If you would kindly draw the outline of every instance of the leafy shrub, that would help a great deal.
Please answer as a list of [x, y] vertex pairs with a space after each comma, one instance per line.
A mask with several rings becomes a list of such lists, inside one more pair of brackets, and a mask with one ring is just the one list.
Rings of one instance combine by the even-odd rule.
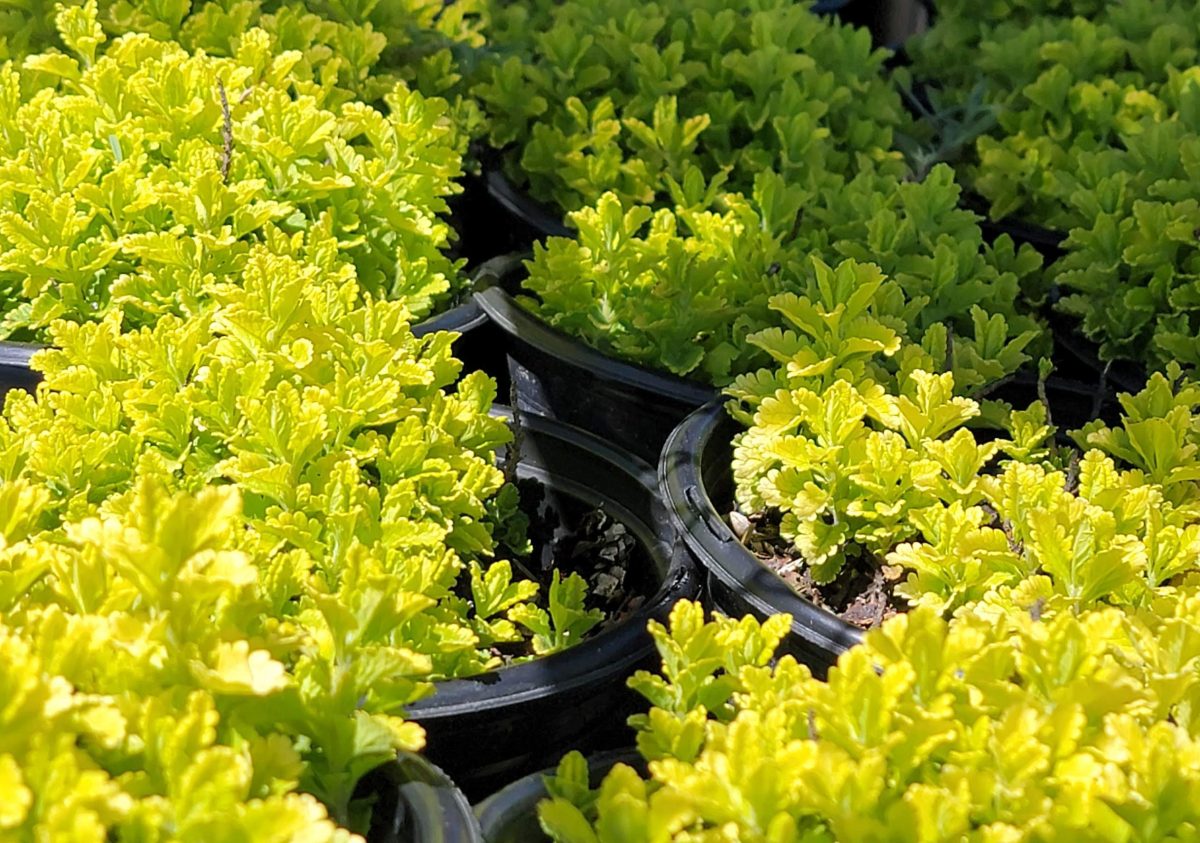
[[916, 72], [950, 89], [949, 100], [964, 100], [971, 77], [983, 76], [987, 99], [997, 110], [998, 129], [978, 139], [975, 156], [965, 164], [965, 182], [989, 200], [993, 217], [1016, 214], [1070, 234], [1065, 244], [1068, 254], [1051, 269], [1051, 278], [1066, 289], [1062, 310], [1081, 318], [1083, 331], [1099, 344], [1103, 359], [1132, 358], [1157, 370], [1173, 359], [1190, 366], [1200, 363], [1194, 275], [1198, 195], [1195, 189], [1198, 127], [1195, 120], [1200, 53], [1200, 6], [1174, 0], [1139, 0], [1074, 11], [1057, 6], [1033, 7], [1027, 16], [1011, 20], [988, 20], [968, 9], [949, 10], [929, 34], [914, 45]]
[[[294, 52], [273, 53], [267, 33], [251, 29], [239, 41], [235, 58], [217, 58], [142, 35], [125, 36], [97, 55], [102, 38], [92, 5], [63, 10], [59, 25], [76, 58], [52, 52], [28, 58], [24, 70], [0, 69], [0, 321], [0, 334], [37, 332], [56, 318], [99, 319], [118, 303], [132, 325], [151, 324], [164, 313], [197, 313], [213, 282], [240, 270], [252, 246], [275, 227], [287, 233], [330, 232], [332, 248], [354, 267], [364, 292], [405, 300], [414, 316], [425, 315], [457, 282], [457, 266], [441, 252], [450, 239], [450, 227], [440, 218], [460, 170], [463, 141], [448, 118], [448, 105], [397, 85], [386, 97], [387, 114], [359, 103], [333, 104], [321, 84], [290, 73], [302, 57]], [[35, 81], [52, 76], [58, 81], [46, 86]]]
[[618, 764], [596, 791], [589, 788], [582, 757], [568, 756], [548, 783], [551, 799], [539, 806], [542, 825], [558, 843], [614, 843], [627, 840], [864, 841], [1131, 840], [1187, 839], [1197, 826], [1200, 782], [1196, 769], [1200, 649], [1199, 600], [1194, 583], [1136, 613], [1110, 609], [1076, 613], [1047, 605], [1038, 621], [1020, 605], [966, 614], [948, 622], [926, 608], [891, 620], [844, 656], [823, 683], [788, 656], [767, 665], [790, 620], [779, 615], [762, 624], [718, 617], [706, 624], [699, 605], [678, 603], [669, 628], [651, 627], [664, 662], [661, 676], [640, 672], [629, 683], [652, 702], [650, 713], [635, 718], [640, 752], [649, 762], [649, 780]]
[[1082, 329], [1099, 344], [1104, 358], [1131, 357], [1159, 370], [1173, 360], [1189, 368], [1200, 364], [1200, 312], [1194, 275], [1200, 260], [1195, 231], [1200, 230], [1200, 192], [1193, 186], [1200, 167], [1200, 121], [1195, 112], [1200, 103], [1200, 68], [1173, 73], [1155, 96], [1126, 97], [1143, 112], [1130, 115], [1119, 142], [1108, 148], [1078, 153], [1071, 167], [1053, 170], [1052, 176], [1065, 187], [1080, 218], [1065, 243], [1069, 253], [1053, 267], [1052, 277], [1071, 293], [1062, 300], [1062, 309], [1081, 318]]
[[58, 763], [96, 770], [96, 824], [103, 829], [180, 826], [223, 829], [244, 821], [248, 830], [292, 816], [275, 835], [321, 816], [314, 802], [285, 795], [297, 786], [321, 799], [340, 824], [356, 820], [350, 798], [360, 776], [402, 748], [420, 748], [423, 731], [401, 719], [404, 706], [432, 690], [431, 679], [478, 674], [513, 659], [557, 651], [582, 638], [601, 618], [585, 607], [583, 578], [554, 574], [546, 596], [497, 554], [529, 552], [517, 495], [494, 459], [511, 434], [502, 420], [488, 416], [496, 385], [479, 372], [458, 380], [461, 365], [450, 353], [452, 333], [414, 337], [405, 303], [364, 296], [331, 231], [316, 228], [290, 236], [270, 229], [237, 272], [212, 285], [206, 308], [191, 316], [164, 315], [152, 326], [124, 331], [118, 307], [95, 322], [55, 321], [48, 329], [54, 346], [34, 356], [45, 377], [36, 394], [10, 391], [0, 426], [0, 625], [35, 651], [67, 695], [77, 695], [82, 739], [78, 753], [68, 731], [47, 748], [14, 749], [0, 736], [0, 773], [37, 796], [11, 823], [53, 828], [61, 820], [42, 798], [72, 784], [51, 775]]
[[[958, 188], [948, 167], [940, 166], [919, 184], [867, 172], [818, 195], [769, 171], [758, 175], [751, 197], [720, 193], [693, 168], [675, 194], [675, 210], [636, 206], [624, 212], [615, 193], [571, 215], [578, 239], [553, 238], [536, 249], [524, 287], [535, 295], [521, 300], [544, 320], [617, 357], [722, 385], [766, 361], [764, 331], [779, 322], [771, 298], [787, 293], [814, 296], [823, 281], [812, 269], [813, 256], [835, 264], [847, 257], [879, 263], [892, 280], [878, 283], [879, 301], [869, 306], [905, 341], [932, 343], [940, 364], [949, 342], [977, 377], [959, 383], [971, 387], [1011, 372], [1024, 361], [1021, 348], [1041, 345], [1042, 326], [1015, 311], [1018, 299], [1038, 296], [1040, 258], [1028, 246], [1018, 252], [1007, 237], [986, 246], [974, 215], [957, 207]], [[968, 340], [983, 324], [994, 324], [1001, 334], [976, 347]], [[998, 355], [1010, 340], [1011, 349], [985, 366], [979, 356]]]
[[[214, 307], [190, 320], [166, 315], [152, 327], [121, 333], [118, 313], [96, 323], [53, 323], [53, 347], [34, 358], [45, 377], [37, 398], [19, 390], [9, 394], [1, 436], [4, 480], [22, 479], [54, 490], [44, 515], [49, 525], [84, 517], [100, 505], [114, 508], [143, 475], [161, 479], [171, 488], [195, 492], [214, 482], [234, 482], [245, 496], [249, 543], [264, 552], [281, 545], [305, 550], [335, 592], [343, 574], [364, 551], [402, 584], [439, 602], [426, 616], [440, 631], [413, 648], [429, 647], [436, 675], [465, 675], [498, 666], [491, 645], [520, 637], [512, 623], [469, 619], [468, 604], [452, 591], [466, 560], [488, 558], [502, 541], [519, 550], [523, 545], [514, 492], [493, 457], [511, 435], [503, 421], [489, 416], [496, 385], [480, 372], [456, 381], [462, 365], [450, 355], [451, 333], [414, 338], [403, 304], [369, 299], [362, 304], [351, 269], [337, 266], [331, 238], [304, 242], [299, 237], [253, 247], [243, 273], [214, 291]], [[490, 587], [508, 563], [497, 563], [484, 584]]]
[[564, 3], [511, 4], [496, 16], [492, 38], [498, 56], [473, 90], [488, 112], [491, 143], [502, 148], [514, 143], [508, 162], [510, 175], [537, 197], [571, 211], [593, 204], [608, 190], [627, 204], [656, 205], [666, 199], [671, 183], [682, 181], [689, 166], [698, 166], [706, 179], [727, 178], [729, 189], [749, 195], [757, 173], [774, 168], [790, 181], [815, 189], [869, 165], [902, 170], [898, 154], [891, 151], [893, 130], [906, 119], [898, 97], [881, 75], [885, 53], [871, 49], [869, 33], [816, 17], [801, 4], [778, 0], [731, 5], [723, 0], [696, 0], [663, 4], [616, 0], [570, 0]]
[[[95, 0], [98, 21], [109, 38], [137, 32], [227, 58], [236, 54], [238, 41], [251, 29], [261, 28], [270, 35], [277, 52], [294, 49], [302, 54], [305, 74], [326, 86], [336, 82], [348, 98], [374, 103], [394, 88], [397, 79], [402, 79], [426, 95], [449, 95], [461, 82], [460, 64], [468, 63], [484, 44], [483, 32], [488, 18], [486, 4], [478, 0], [395, 0], [385, 3], [332, 0], [306, 3], [259, 0]], [[90, 0], [64, 0], [60, 3], [28, 0], [21, 11], [0, 16], [0, 60], [18, 60], [53, 47], [64, 48], [54, 24], [58, 7], [86, 6]]]
[[346, 577], [359, 579], [353, 596], [326, 592], [304, 551], [278, 549], [259, 554], [244, 547], [237, 489], [212, 486], [195, 495], [170, 493], [149, 477], [127, 496], [122, 507], [68, 524], [54, 539], [23, 537], [11, 521], [37, 521], [47, 489], [17, 481], [0, 485], [8, 523], [0, 534], [0, 690], [6, 703], [0, 710], [0, 782], [5, 796], [0, 828], [20, 840], [189, 839], [217, 833], [221, 839], [350, 840], [313, 796], [296, 793], [297, 784], [322, 798], [337, 822], [350, 822], [350, 797], [357, 777], [401, 748], [420, 748], [424, 733], [395, 715], [399, 707], [428, 691], [429, 659], [405, 647], [402, 634], [385, 633], [385, 623], [411, 624], [426, 597], [411, 591], [385, 591], [364, 554]]
[[[1045, 447], [1051, 431], [1042, 404], [1009, 415], [1012, 438], [982, 442], [964, 425], [981, 414], [978, 402], [954, 395], [954, 373], [931, 374], [917, 354], [899, 364], [901, 373], [893, 386], [875, 357], [904, 354], [897, 337], [863, 311], [874, 289], [847, 274], [843, 289], [861, 291], [859, 307], [821, 308], [806, 300], [785, 299], [776, 305], [797, 325], [817, 324], [817, 316], [844, 331], [839, 343], [828, 339], [778, 359], [787, 366], [771, 379], [761, 379], [741, 417], [751, 426], [734, 440], [733, 470], [737, 502], [744, 513], [779, 512], [782, 536], [794, 544], [798, 560], [819, 584], [836, 579], [850, 557], [895, 567], [909, 574], [895, 591], [911, 603], [949, 610], [980, 599], [997, 586], [1017, 587], [1038, 575], [1051, 593], [1084, 608], [1098, 603], [1141, 604], [1182, 574], [1195, 569], [1200, 548], [1200, 487], [1195, 469], [1198, 393], [1194, 386], [1156, 374], [1142, 394], [1121, 396], [1127, 414], [1120, 429], [1095, 422], [1076, 435], [1090, 450], [1068, 458]], [[748, 395], [734, 387], [729, 394], [746, 401]]]

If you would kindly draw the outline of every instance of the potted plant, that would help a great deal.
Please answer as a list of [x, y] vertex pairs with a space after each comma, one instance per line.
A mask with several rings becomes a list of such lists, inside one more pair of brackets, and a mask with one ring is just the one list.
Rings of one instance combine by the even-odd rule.
[[[1189, 510], [1196, 488], [1188, 478], [1189, 439], [1196, 392], [1175, 367], [1167, 376], [1155, 375], [1142, 393], [1121, 396], [1122, 424], [1093, 421], [1073, 436], [1083, 452], [1055, 443], [1046, 403], [1037, 401], [1022, 411], [1000, 409], [1009, 438], [967, 428], [987, 413], [986, 403], [955, 395], [956, 372], [935, 374], [925, 353], [894, 343], [871, 315], [871, 284], [844, 264], [826, 291], [863, 291], [848, 308], [839, 297], [780, 301], [806, 333], [825, 323], [812, 346], [779, 346], [781, 368], [730, 387], [732, 418], [716, 403], [694, 413], [673, 434], [664, 449], [659, 478], [685, 538], [709, 578], [709, 592], [718, 606], [732, 614], [789, 614], [794, 620], [785, 647], [821, 671], [862, 638], [860, 632], [911, 606], [931, 604], [946, 612], [977, 600], [998, 584], [1014, 585], [1038, 571], [1071, 595], [1134, 603], [1191, 567], [1191, 561], [1159, 544], [1162, 524], [1189, 533], [1196, 528]], [[1141, 566], [1122, 563], [1126, 551], [1155, 561]]]
[[[603, 733], [625, 704], [619, 673], [651, 653], [642, 624], [696, 589], [686, 556], [674, 554], [649, 467], [563, 429], [527, 422], [517, 427], [528, 447], [497, 466], [495, 452], [513, 437], [504, 419], [490, 414], [496, 386], [479, 372], [461, 379], [448, 334], [414, 335], [404, 303], [361, 296], [352, 271], [340, 268], [328, 234], [325, 243], [284, 238], [252, 246], [244, 266], [217, 286], [201, 312], [129, 332], [119, 308], [95, 322], [54, 321], [34, 364], [44, 375], [36, 394], [10, 391], [0, 429], [4, 462], [4, 631], [52, 665], [35, 673], [52, 677], [67, 716], [99, 718], [61, 747], [67, 763], [112, 781], [113, 810], [96, 815], [101, 827], [118, 832], [133, 823], [208, 822], [190, 809], [191, 787], [211, 766], [234, 770], [214, 783], [214, 822], [259, 824], [260, 798], [278, 795], [283, 813], [298, 811], [335, 838], [369, 826], [358, 781], [397, 753], [432, 742], [472, 727], [472, 718], [436, 701], [441, 679], [452, 701], [473, 693], [497, 721], [524, 725], [527, 746], [519, 757], [497, 740], [489, 765], [516, 774], [546, 763], [528, 747], [527, 733], [538, 728], [559, 751], [538, 696], [560, 701], [586, 688], [605, 708], [575, 708], [569, 727]], [[4, 770], [30, 798], [13, 824], [55, 829], [51, 778], [33, 745]], [[468, 774], [484, 773], [475, 745], [465, 758], [452, 747], [439, 759]], [[548, 506], [532, 507], [516, 486], [541, 478]], [[142, 750], [158, 733], [173, 735], [169, 757]], [[530, 525], [546, 530], [535, 559]], [[578, 659], [553, 656], [577, 643]]]
[[665, 663], [660, 674], [637, 674], [630, 682], [651, 700], [652, 709], [633, 723], [648, 774], [619, 763], [594, 787], [582, 757], [568, 757], [544, 786], [551, 798], [540, 803], [536, 814], [546, 834], [523, 837], [567, 843], [688, 840], [714, 833], [743, 840], [948, 841], [966, 839], [1156, 839], [1160, 834], [1187, 836], [1197, 821], [1195, 802], [1173, 797], [1197, 788], [1196, 770], [1186, 761], [1196, 747], [1189, 700], [1198, 682], [1194, 646], [1177, 652], [1177, 641], [1195, 639], [1195, 584], [1135, 609], [1075, 609], [1050, 601], [1034, 613], [1014, 590], [947, 621], [928, 608], [891, 620], [840, 660], [824, 682], [788, 656], [770, 661], [787, 621], [781, 616], [766, 623], [718, 617], [707, 623], [699, 605], [680, 603], [669, 627], [654, 628]]
[[[939, 322], [951, 324], [953, 337], [974, 335], [971, 308], [977, 305], [1003, 322], [1003, 343], [1016, 342], [1009, 363], [984, 377], [995, 381], [1009, 376], [1025, 361], [1019, 350], [1048, 351], [1044, 327], [1020, 312], [1019, 300], [1038, 295], [1040, 260], [1032, 248], [1015, 249], [1010, 239], [985, 244], [975, 216], [957, 208], [958, 188], [944, 165], [917, 184], [866, 171], [816, 200], [808, 191], [771, 172], [760, 173], [752, 196], [719, 193], [692, 169], [674, 209], [624, 208], [613, 193], [572, 216], [579, 233], [577, 239], [553, 238], [525, 262], [524, 279], [518, 260], [490, 267], [500, 280], [475, 296], [509, 346], [510, 369], [521, 405], [584, 426], [653, 459], [673, 424], [737, 377], [757, 370], [770, 356], [751, 336], [786, 327], [770, 305], [771, 296], [812, 286], [810, 255], [878, 262], [895, 277], [889, 295], [908, 296], [907, 310], [896, 309], [888, 318], [914, 339]], [[1087, 390], [1087, 411], [1091, 411], [1093, 390]]]

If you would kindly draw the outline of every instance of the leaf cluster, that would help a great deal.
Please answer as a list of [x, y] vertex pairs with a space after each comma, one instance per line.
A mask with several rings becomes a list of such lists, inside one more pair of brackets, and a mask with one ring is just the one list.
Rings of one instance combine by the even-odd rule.
[[[982, 599], [994, 588], [1024, 588], [1036, 576], [1045, 597], [1058, 596], [1080, 609], [1102, 603], [1142, 605], [1195, 567], [1200, 554], [1200, 486], [1195, 465], [1198, 392], [1175, 368], [1168, 376], [1155, 375], [1142, 393], [1121, 396], [1124, 423], [1114, 429], [1096, 421], [1074, 435], [1085, 450], [1082, 455], [1047, 446], [1053, 431], [1042, 403], [1003, 418], [1011, 438], [982, 439], [965, 425], [982, 416], [979, 402], [954, 395], [955, 374], [937, 374], [902, 362], [893, 383], [874, 358], [902, 354], [896, 335], [852, 307], [840, 310], [848, 336], [833, 354], [806, 346], [787, 355], [788, 342], [776, 339], [782, 369], [769, 379], [737, 383], [726, 392], [749, 407], [734, 410], [750, 427], [735, 438], [732, 467], [741, 511], [779, 513], [782, 535], [794, 544], [797, 560], [819, 584], [835, 579], [850, 558], [891, 566], [908, 575], [895, 590], [913, 605], [929, 605], [945, 611]], [[806, 300], [784, 299], [777, 304], [798, 327], [816, 323], [817, 308]], [[859, 284], [864, 301], [873, 292]], [[749, 383], [757, 393], [738, 389]]]
[[[107, 794], [95, 800], [92, 839], [202, 839], [204, 834], [263, 839], [343, 839], [318, 821], [324, 810], [294, 789], [318, 796], [338, 824], [358, 825], [353, 793], [360, 776], [401, 750], [422, 747], [423, 731], [402, 719], [405, 706], [433, 690], [432, 679], [474, 675], [501, 666], [504, 651], [516, 658], [552, 653], [578, 642], [601, 618], [585, 607], [583, 579], [555, 576], [546, 599], [498, 553], [523, 534], [517, 494], [495, 462], [496, 451], [512, 436], [504, 421], [489, 415], [496, 384], [479, 372], [460, 379], [449, 332], [414, 337], [405, 303], [365, 295], [330, 231], [315, 229], [287, 236], [276, 230], [249, 250], [243, 267], [207, 289], [205, 309], [188, 317], [165, 314], [152, 326], [123, 331], [120, 309], [91, 322], [54, 321], [49, 328], [53, 346], [34, 358], [44, 377], [36, 395], [11, 390], [0, 423], [0, 630], [51, 662], [45, 670], [77, 708], [101, 704], [102, 747], [83, 729], [78, 753], [70, 731], [15, 755], [0, 736], [0, 771], [33, 800], [12, 813], [11, 828], [51, 835], [65, 820], [54, 807], [60, 787], [88, 793], [53, 765], [77, 765]], [[0, 683], [0, 726], [9, 709]]]
[[674, 3], [644, 3], [633, 0], [573, 0], [563, 3], [540, 2], [509, 5], [495, 15], [492, 35], [495, 57], [472, 90], [488, 113], [490, 138], [496, 147], [509, 147], [508, 172], [535, 196], [570, 211], [594, 204], [606, 191], [616, 192], [624, 204], [659, 205], [668, 198], [670, 180], [681, 181], [689, 167], [698, 167], [706, 180], [725, 178], [731, 190], [748, 195], [758, 172], [773, 168], [790, 181], [815, 188], [863, 168], [878, 166], [898, 174], [903, 168], [898, 153], [891, 152], [893, 130], [907, 121], [899, 99], [881, 74], [885, 53], [872, 49], [868, 32], [815, 16], [803, 4], [772, 0], [733, 7], [722, 0], [690, 0]]
[[[250, 30], [258, 27], [269, 33], [280, 49], [301, 51], [307, 73], [327, 83], [332, 79], [348, 98], [375, 103], [402, 79], [425, 95], [451, 95], [483, 45], [490, 10], [483, 0], [398, 0], [382, 3], [371, 0], [326, 0], [304, 3], [281, 0], [95, 0], [99, 25], [109, 39], [136, 32], [147, 34], [158, 40], [178, 42], [187, 49], [227, 57], [235, 55], [238, 41]], [[66, 46], [55, 26], [58, 7], [85, 7], [89, 0], [27, 0], [20, 11], [0, 15], [0, 61], [19, 61], [30, 55]]]
[[916, 73], [940, 87], [943, 100], [962, 99], [981, 76], [986, 98], [996, 112], [998, 127], [978, 139], [974, 156], [963, 165], [965, 182], [990, 202], [993, 218], [1017, 215], [1068, 234], [1066, 255], [1049, 274], [1067, 293], [1061, 309], [1080, 318], [1083, 331], [1098, 343], [1104, 359], [1131, 358], [1158, 370], [1172, 359], [1190, 367], [1200, 362], [1194, 285], [1197, 219], [1197, 105], [1199, 101], [1200, 9], [1194, 3], [1171, 0], [1138, 0], [1126, 3], [1074, 4], [1034, 4], [1006, 18], [955, 3], [928, 34], [912, 45]]
[[[837, 264], [848, 258], [858, 261], [875, 294], [861, 302], [905, 341], [931, 346], [940, 366], [949, 348], [963, 387], [973, 387], [1008, 374], [1023, 362], [1022, 348], [1038, 349], [1045, 344], [1044, 327], [1016, 310], [1018, 299], [1040, 296], [1040, 258], [1029, 246], [1017, 250], [1008, 237], [985, 245], [975, 216], [957, 207], [959, 191], [949, 167], [939, 165], [921, 182], [908, 182], [867, 170], [818, 194], [769, 170], [758, 175], [749, 196], [723, 192], [693, 168], [674, 189], [674, 209], [653, 210], [643, 204], [624, 210], [617, 194], [604, 194], [596, 204], [571, 214], [578, 238], [554, 238], [536, 247], [523, 287], [534, 295], [521, 300], [545, 321], [614, 356], [722, 386], [768, 362], [770, 337], [779, 334], [781, 321], [773, 302], [783, 295], [818, 297], [829, 282], [813, 260]], [[891, 279], [869, 281], [868, 261], [882, 268]]]
[[425, 97], [399, 83], [384, 97], [385, 110], [343, 100], [337, 89], [337, 65], [328, 77], [315, 76], [299, 50], [288, 48], [262, 29], [249, 29], [237, 39], [233, 55], [222, 58], [136, 33], [106, 45], [94, 2], [61, 10], [58, 23], [73, 55], [42, 53], [0, 71], [0, 334], [37, 336], [56, 317], [79, 321], [102, 318], [117, 304], [132, 327], [151, 324], [164, 314], [187, 316], [202, 310], [207, 287], [241, 270], [252, 247], [277, 230], [285, 234], [327, 231], [340, 261], [353, 267], [364, 292], [405, 301], [414, 315], [425, 315], [457, 285], [459, 266], [443, 254], [453, 233], [443, 219], [465, 147], [444, 100]]
[[765, 623], [716, 617], [706, 624], [699, 605], [679, 603], [668, 627], [652, 627], [663, 662], [661, 674], [638, 673], [631, 682], [654, 706], [635, 720], [640, 751], [650, 764], [646, 781], [627, 765], [617, 765], [593, 791], [579, 756], [565, 758], [539, 811], [542, 825], [557, 843], [702, 841], [732, 839], [765, 843], [855, 841], [1145, 841], [1188, 838], [1195, 833], [1200, 782], [1194, 763], [1200, 726], [1195, 714], [1200, 693], [1200, 631], [1194, 582], [1136, 613], [1110, 608], [1080, 613], [1048, 608], [1039, 621], [1018, 605], [965, 613], [948, 622], [928, 608], [894, 618], [845, 655], [823, 683], [788, 656], [767, 664], [790, 619], [778, 615]]

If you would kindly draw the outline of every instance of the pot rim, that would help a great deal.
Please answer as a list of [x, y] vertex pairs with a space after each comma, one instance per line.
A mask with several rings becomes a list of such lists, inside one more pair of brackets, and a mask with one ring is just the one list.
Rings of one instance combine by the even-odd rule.
[[[566, 650], [470, 677], [438, 680], [433, 694], [406, 707], [408, 719], [423, 723], [466, 715], [478, 716], [488, 711], [543, 698], [549, 693], [562, 694], [595, 681], [599, 676], [628, 675], [631, 668], [646, 660], [655, 648], [645, 629], [648, 620], [663, 616], [677, 600], [697, 595], [699, 579], [678, 537], [671, 532], [671, 524], [659, 491], [654, 468], [637, 456], [617, 448], [594, 435], [561, 422], [533, 414], [517, 412], [522, 427], [535, 435], [556, 439], [623, 474], [628, 482], [640, 485], [653, 501], [651, 520], [643, 524], [653, 535], [638, 535], [639, 541], [665, 574], [657, 590], [633, 612], [609, 628], [578, 643]], [[586, 479], [565, 478], [552, 485], [567, 494], [590, 503], [600, 504], [608, 498], [597, 491], [588, 492]], [[494, 404], [493, 414], [507, 418], [515, 416], [510, 408]], [[622, 515], [623, 506], [611, 507]]]
[[797, 639], [826, 653], [831, 664], [843, 652], [863, 641], [864, 631], [798, 594], [779, 576], [746, 550], [718, 512], [704, 483], [703, 456], [709, 443], [715, 439], [733, 436], [736, 423], [725, 411], [723, 400], [716, 400], [694, 411], [669, 436], [664, 446], [658, 469], [660, 486], [676, 528], [702, 568], [729, 590], [736, 592], [760, 618], [785, 612], [792, 616], [791, 632]]

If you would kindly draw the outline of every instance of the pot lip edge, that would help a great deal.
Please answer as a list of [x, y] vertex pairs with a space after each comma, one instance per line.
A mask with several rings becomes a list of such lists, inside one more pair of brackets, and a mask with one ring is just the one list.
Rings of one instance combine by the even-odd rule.
[[491, 321], [504, 332], [540, 352], [584, 370], [593, 378], [648, 392], [696, 408], [720, 394], [715, 388], [698, 380], [679, 376], [616, 358], [597, 350], [568, 333], [547, 323], [519, 304], [514, 296], [497, 284], [476, 290], [474, 296]]
[[[697, 559], [699, 567], [716, 578], [761, 617], [787, 612], [792, 618], [791, 633], [806, 643], [818, 647], [835, 659], [839, 654], [863, 641], [866, 631], [846, 621], [795, 592], [783, 579], [742, 547], [713, 504], [703, 480], [700, 457], [705, 444], [717, 433], [728, 429], [736, 421], [725, 413], [724, 399], [717, 399], [694, 411], [671, 433], [664, 445], [659, 464], [660, 486], [675, 528]], [[703, 525], [692, 526], [706, 514], [721, 535], [705, 536]], [[755, 587], [750, 577], [762, 573], [770, 576], [770, 591]], [[737, 567], [729, 567], [719, 549], [733, 552]], [[688, 501], [686, 493], [690, 487], [699, 492], [699, 502]], [[683, 454], [677, 466], [672, 466], [671, 454]], [[703, 514], [696, 511], [697, 504], [705, 508]]]
[[[670, 518], [652, 467], [638, 456], [613, 447], [595, 435], [554, 419], [528, 413], [518, 413], [524, 423], [543, 435], [555, 437], [574, 447], [588, 448], [592, 455], [616, 467], [630, 482], [638, 484], [650, 495], [653, 508], [661, 511], [642, 521], [656, 541], [643, 544], [646, 552], [664, 563], [665, 573], [659, 586], [639, 608], [610, 628], [563, 651], [469, 677], [437, 680], [434, 693], [405, 707], [409, 717], [418, 722], [430, 722], [467, 714], [483, 714], [503, 707], [545, 697], [550, 686], [555, 691], [568, 692], [588, 683], [596, 675], [628, 674], [628, 668], [641, 662], [656, 650], [646, 631], [647, 621], [661, 618], [677, 600], [695, 596], [700, 585], [696, 569], [682, 546], [682, 538], [669, 532]], [[577, 667], [552, 682], [538, 674], [573, 662]], [[512, 409], [495, 403], [491, 412], [511, 417]], [[516, 686], [510, 691], [497, 691], [497, 685], [506, 681]], [[621, 467], [612, 456], [632, 461], [630, 467]], [[604, 657], [610, 649], [623, 654], [615, 659]], [[450, 700], [446, 697], [459, 695], [461, 699]]]

